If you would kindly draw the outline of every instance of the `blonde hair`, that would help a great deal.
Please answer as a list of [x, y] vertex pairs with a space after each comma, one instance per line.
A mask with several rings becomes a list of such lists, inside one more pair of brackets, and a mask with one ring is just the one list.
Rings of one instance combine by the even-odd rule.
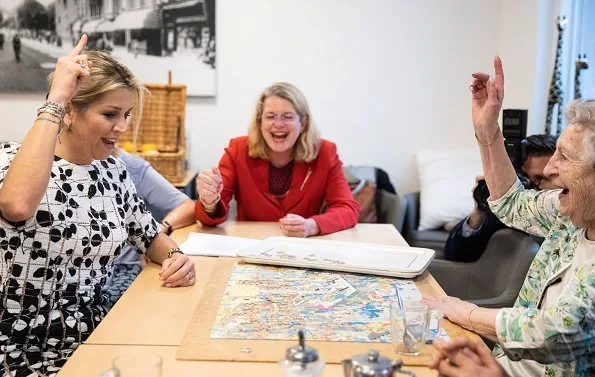
[[595, 170], [595, 100], [589, 99], [591, 100], [572, 100], [567, 106], [565, 110], [565, 116], [568, 124], [574, 124], [584, 128], [588, 133], [584, 139], [584, 149], [591, 160], [591, 164]]
[[301, 121], [303, 128], [294, 146], [294, 160], [309, 162], [317, 157], [320, 147], [321, 141], [320, 134], [313, 121], [307, 101], [302, 92], [293, 85], [285, 82], [279, 82], [270, 86], [263, 91], [259, 97], [256, 106], [248, 131], [249, 156], [255, 158], [268, 159], [269, 148], [261, 132], [261, 126], [264, 103], [267, 98], [274, 96], [282, 98], [292, 103]]
[[[107, 93], [117, 89], [123, 88], [131, 90], [134, 93], [132, 114], [134, 139], [136, 139], [138, 131], [142, 113], [143, 102], [146, 89], [132, 72], [124, 65], [118, 61], [110, 54], [106, 52], [94, 51], [85, 51], [84, 53], [92, 63], [90, 75], [86, 81], [82, 83], [77, 92], [67, 107], [67, 110], [73, 109], [78, 112], [83, 112], [93, 103], [98, 100]], [[51, 87], [53, 79], [53, 72], [48, 75], [48, 94]]]

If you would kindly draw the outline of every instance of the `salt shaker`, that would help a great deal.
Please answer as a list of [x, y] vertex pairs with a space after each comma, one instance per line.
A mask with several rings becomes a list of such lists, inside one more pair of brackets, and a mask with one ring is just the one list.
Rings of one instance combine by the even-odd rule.
[[288, 348], [286, 352], [285, 357], [280, 363], [282, 369], [286, 377], [316, 377], [320, 375], [325, 365], [324, 361], [320, 358], [316, 349], [305, 346], [304, 331], [298, 330], [299, 344], [295, 346]]

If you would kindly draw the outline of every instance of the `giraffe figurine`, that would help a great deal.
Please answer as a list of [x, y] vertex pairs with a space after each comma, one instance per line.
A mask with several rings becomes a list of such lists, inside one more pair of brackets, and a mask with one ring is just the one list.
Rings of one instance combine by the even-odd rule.
[[589, 68], [588, 63], [586, 59], [586, 54], [583, 54], [582, 59], [580, 53], [575, 63], [575, 67], [574, 90], [574, 98], [577, 99], [581, 99], [582, 97], [580, 87], [581, 86], [580, 79], [580, 74], [582, 70], [585, 70]]
[[547, 112], [546, 119], [546, 134], [551, 134], [552, 118], [554, 107], [558, 105], [556, 129], [556, 135], [561, 134], [562, 120], [563, 92], [562, 87], [562, 77], [561, 73], [562, 63], [562, 51], [563, 31], [568, 21], [565, 16], [557, 17], [557, 23], [558, 35], [556, 55], [553, 73], [549, 91]]

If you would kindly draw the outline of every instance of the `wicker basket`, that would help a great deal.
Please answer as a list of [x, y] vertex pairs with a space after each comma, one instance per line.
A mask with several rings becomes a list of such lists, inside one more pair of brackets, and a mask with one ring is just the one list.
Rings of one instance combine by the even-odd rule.
[[[134, 147], [138, 154], [145, 159], [162, 175], [171, 182], [179, 182], [184, 179], [186, 170], [185, 127], [186, 85], [162, 84], [144, 84], [149, 93], [145, 97], [141, 121]], [[156, 144], [159, 154], [140, 153], [143, 144]], [[130, 128], [120, 137], [121, 143], [128, 141], [133, 142], [134, 130]]]
[[140, 154], [140, 156], [150, 163], [153, 167], [171, 183], [177, 183], [184, 180], [186, 171], [186, 161], [185, 156], [186, 152], [183, 147], [179, 152], [161, 152], [155, 155], [149, 154]]

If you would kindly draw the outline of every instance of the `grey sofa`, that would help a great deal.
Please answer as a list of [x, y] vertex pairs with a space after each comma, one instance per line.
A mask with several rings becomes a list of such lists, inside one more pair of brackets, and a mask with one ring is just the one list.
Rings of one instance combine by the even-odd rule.
[[530, 266], [539, 248], [539, 244], [535, 240], [525, 233], [507, 228], [498, 231], [491, 237], [485, 250], [480, 259], [472, 263], [465, 263], [434, 259], [428, 269], [448, 295], [472, 302], [480, 306], [494, 308], [511, 307], [514, 303]]
[[419, 221], [420, 192], [415, 192], [404, 195], [407, 208], [405, 217], [405, 221], [403, 235], [411, 247], [429, 248], [436, 251], [435, 258], [438, 259], [443, 259], [444, 253], [444, 246], [448, 237], [449, 233], [444, 230], [434, 230], [418, 231]]

